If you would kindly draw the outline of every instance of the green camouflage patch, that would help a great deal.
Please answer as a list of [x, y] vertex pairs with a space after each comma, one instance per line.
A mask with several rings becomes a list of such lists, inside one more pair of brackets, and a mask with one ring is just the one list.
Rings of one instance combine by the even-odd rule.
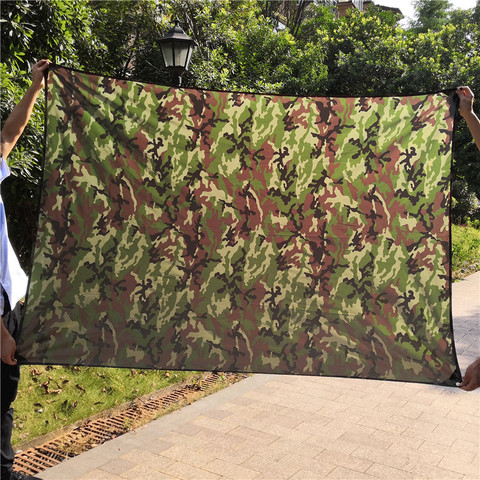
[[442, 93], [404, 97], [345, 98], [293, 97], [179, 89], [114, 79], [53, 67], [48, 76], [46, 156], [38, 236], [19, 351], [27, 363], [331, 375], [448, 384], [460, 380], [451, 326], [449, 202], [451, 152], [455, 109], [452, 96]]

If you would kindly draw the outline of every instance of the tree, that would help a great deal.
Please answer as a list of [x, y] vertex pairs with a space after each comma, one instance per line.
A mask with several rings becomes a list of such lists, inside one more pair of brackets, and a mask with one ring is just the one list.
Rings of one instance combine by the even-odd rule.
[[405, 32], [397, 25], [397, 17], [391, 12], [386, 12], [372, 6], [365, 13], [352, 9], [348, 15], [327, 26], [322, 32], [322, 36], [318, 41], [325, 45], [326, 53], [325, 62], [328, 69], [328, 76], [325, 86], [325, 93], [329, 95], [388, 95], [404, 93], [405, 87], [400, 85], [400, 81], [403, 77], [407, 67], [402, 57], [402, 53], [407, 46], [407, 38]]
[[311, 14], [311, 7], [315, 2], [312, 0], [299, 0], [294, 2], [290, 1], [266, 0], [257, 0], [257, 1], [261, 8], [264, 18], [273, 19], [277, 29], [281, 26], [286, 27], [293, 36], [296, 37], [303, 23]]
[[126, 0], [122, 1], [110, 0], [88, 0], [88, 7], [91, 13], [90, 26], [91, 38], [85, 40], [81, 39], [78, 45], [78, 54], [84, 67], [89, 71], [100, 72], [105, 75], [124, 78], [134, 78], [146, 81], [151, 80], [152, 74], [162, 79], [166, 78], [167, 74], [164, 68], [158, 43], [159, 33], [158, 19], [161, 14], [162, 6], [153, 0]]
[[412, 22], [411, 29], [417, 33], [426, 32], [429, 30], [436, 31], [440, 30], [448, 21], [449, 15], [448, 11], [452, 5], [448, 0], [416, 0], [414, 3], [416, 14], [416, 19]]

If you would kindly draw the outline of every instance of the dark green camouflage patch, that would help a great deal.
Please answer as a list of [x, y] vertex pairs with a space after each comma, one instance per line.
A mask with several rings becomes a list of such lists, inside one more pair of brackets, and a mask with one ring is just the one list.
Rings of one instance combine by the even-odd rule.
[[309, 374], [452, 384], [460, 379], [451, 326], [449, 197], [454, 108], [452, 96], [442, 93], [401, 97], [344, 98], [290, 97], [180, 89], [106, 78], [54, 66], [48, 76], [46, 156], [38, 236], [19, 351], [27, 363]]

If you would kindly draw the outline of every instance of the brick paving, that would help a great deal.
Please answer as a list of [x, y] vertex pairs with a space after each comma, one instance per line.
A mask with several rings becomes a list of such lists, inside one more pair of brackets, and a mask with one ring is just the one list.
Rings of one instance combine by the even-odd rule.
[[[240, 480], [247, 479], [278, 480], [360, 479], [405, 480], [409, 479], [434, 480], [454, 479], [479, 480], [480, 404], [480, 389], [469, 393], [458, 389], [411, 383], [319, 377], [272, 375], [254, 375], [238, 383], [37, 475], [44, 480], [191, 480], [211, 479]], [[453, 285], [453, 305], [454, 327], [459, 363], [463, 371], [480, 352], [480, 272]]]

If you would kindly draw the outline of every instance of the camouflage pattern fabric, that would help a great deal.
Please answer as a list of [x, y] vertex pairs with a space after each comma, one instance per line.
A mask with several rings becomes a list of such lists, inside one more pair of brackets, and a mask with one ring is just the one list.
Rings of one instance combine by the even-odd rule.
[[386, 379], [452, 385], [460, 379], [451, 323], [449, 200], [451, 155], [455, 108], [452, 96], [445, 93], [399, 97], [346, 98], [296, 97], [180, 89], [115, 79], [54, 67], [48, 74], [46, 152], [37, 241], [19, 352], [27, 363], [305, 374]]

